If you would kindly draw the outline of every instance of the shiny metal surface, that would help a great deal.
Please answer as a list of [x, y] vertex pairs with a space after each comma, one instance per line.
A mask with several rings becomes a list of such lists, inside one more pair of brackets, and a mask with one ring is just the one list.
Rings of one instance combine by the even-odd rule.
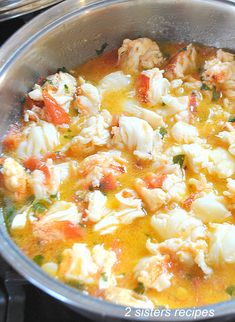
[[[39, 16], [24, 27], [5, 43], [0, 52], [0, 100], [1, 104], [0, 115], [0, 136], [4, 134], [9, 124], [15, 120], [19, 114], [20, 108], [20, 96], [31, 87], [38, 76], [53, 73], [59, 66], [73, 67], [95, 55], [95, 49], [100, 48], [101, 44], [105, 42], [109, 44], [108, 49], [119, 46], [124, 37], [134, 38], [140, 35], [158, 39], [164, 39], [190, 42], [194, 41], [206, 44], [235, 50], [235, 6], [231, 1], [209, 0], [102, 0], [98, 1], [88, 0], [67, 0]], [[118, 321], [122, 319], [154, 321], [156, 317], [136, 317], [136, 311], [132, 310], [130, 317], [125, 316], [125, 308], [96, 299], [83, 294], [51, 278], [42, 272], [36, 265], [26, 258], [9, 237], [4, 223], [2, 214], [0, 214], [0, 251], [3, 257], [18, 271], [34, 284], [46, 292], [93, 319], [105, 321]], [[235, 313], [235, 300], [205, 307], [209, 309], [214, 309], [216, 317], [225, 321], [225, 317]], [[187, 318], [172, 317], [164, 320], [186, 320]]]
[[31, 13], [45, 8], [60, 2], [64, 0], [0, 0], [0, 22], [3, 21], [8, 20], [13, 18]]

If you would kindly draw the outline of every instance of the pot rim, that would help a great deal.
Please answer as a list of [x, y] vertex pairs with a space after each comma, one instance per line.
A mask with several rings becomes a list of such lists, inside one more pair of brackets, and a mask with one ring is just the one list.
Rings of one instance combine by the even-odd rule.
[[[19, 273], [34, 285], [43, 291], [66, 304], [79, 309], [88, 313], [96, 314], [100, 316], [120, 319], [132, 320], [136, 318], [141, 321], [156, 321], [156, 317], [152, 316], [148, 317], [137, 317], [136, 312], [138, 309], [132, 308], [130, 316], [124, 316], [127, 312], [126, 307], [114, 304], [82, 293], [51, 277], [47, 274], [27, 257], [23, 253], [13, 241], [8, 234], [4, 220], [2, 210], [0, 210], [0, 255]], [[27, 49], [30, 44], [63, 21], [63, 22], [74, 16], [78, 17], [86, 13], [87, 10], [92, 11], [99, 8], [112, 5], [116, 3], [123, 3], [136, 0], [88, 0], [84, 3], [71, 0], [67, 0], [56, 5], [33, 19], [20, 29], [3, 44], [0, 53], [0, 86], [4, 79], [8, 69], [22, 52]], [[184, 310], [190, 309], [211, 310], [215, 310], [215, 317], [220, 317], [226, 315], [235, 314], [235, 300], [231, 300], [210, 305], [190, 308], [184, 308]], [[198, 0], [198, 2], [205, 2], [221, 4], [235, 7], [235, 2], [230, 0]], [[170, 318], [163, 318], [164, 321], [179, 321], [188, 320], [188, 317], [181, 317], [175, 316], [177, 310], [172, 309]], [[61, 12], [67, 13], [61, 17]], [[200, 317], [197, 320], [208, 318]], [[175, 0], [164, 0], [171, 2]]]

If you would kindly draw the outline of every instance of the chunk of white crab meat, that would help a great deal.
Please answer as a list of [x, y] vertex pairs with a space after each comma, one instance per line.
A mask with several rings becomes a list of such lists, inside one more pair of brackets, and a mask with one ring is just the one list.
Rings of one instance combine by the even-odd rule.
[[99, 112], [101, 105], [101, 95], [98, 89], [93, 85], [89, 83], [85, 82], [80, 85], [79, 90], [79, 94], [77, 98], [78, 108], [79, 106], [79, 112], [86, 115], [86, 114], [91, 115], [95, 115]]
[[176, 123], [175, 123], [171, 129], [171, 134], [174, 139], [176, 142], [181, 144], [184, 143], [193, 143], [197, 141], [198, 141], [199, 134], [197, 128], [194, 126], [181, 121], [180, 121]]
[[51, 276], [55, 277], [57, 274], [58, 268], [58, 264], [54, 262], [48, 262], [44, 264], [41, 267], [43, 271], [44, 271]]
[[96, 222], [100, 221], [101, 218], [104, 217], [107, 212], [106, 204], [107, 202], [107, 198], [103, 193], [98, 190], [96, 190], [92, 192], [87, 193], [86, 199], [88, 202], [88, 207], [86, 211], [88, 219], [92, 221], [92, 222]]
[[122, 207], [126, 208], [126, 206], [137, 208], [141, 208], [142, 206], [142, 202], [138, 197], [135, 191], [131, 189], [125, 188], [127, 189], [122, 189], [119, 193], [115, 194], [116, 199], [117, 199]]
[[129, 207], [124, 209], [116, 210], [111, 211], [106, 215], [97, 223], [94, 226], [92, 230], [97, 231], [101, 234], [99, 235], [104, 235], [112, 233], [118, 229], [121, 224], [128, 225], [132, 223], [136, 218], [138, 218], [146, 216], [146, 212], [142, 208], [138, 207]]
[[166, 256], [159, 254], [152, 256], [143, 258], [140, 260], [135, 268], [135, 276], [139, 282], [143, 283], [144, 287], [148, 289], [148, 288], [157, 290], [159, 292], [163, 291], [171, 286], [171, 278], [173, 277], [173, 273], [169, 273], [169, 256]]
[[171, 238], [159, 243], [154, 243], [149, 239], [147, 240], [146, 245], [147, 249], [153, 254], [158, 255], [158, 254], [165, 255], [170, 255], [172, 258], [177, 260], [184, 265], [190, 267], [196, 265], [202, 270], [204, 274], [208, 276], [212, 274], [212, 269], [207, 265], [206, 261], [208, 253], [208, 246], [205, 240], [199, 239], [195, 241], [188, 240], [184, 240], [180, 238]]
[[[119, 120], [119, 127], [113, 127], [112, 133], [114, 134], [113, 143], [119, 147], [126, 146], [130, 150], [132, 150], [135, 156], [141, 159], [148, 160], [152, 160], [154, 152], [156, 141], [156, 135], [153, 130], [151, 126], [145, 121], [141, 119], [135, 117], [131, 117], [121, 116]], [[162, 140], [159, 137], [159, 146]]]
[[117, 284], [116, 281], [115, 277], [112, 272], [113, 267], [117, 261], [117, 257], [115, 252], [110, 250], [105, 250], [103, 245], [95, 245], [92, 250], [92, 256], [95, 262], [98, 266], [101, 271], [101, 276], [99, 280], [99, 288], [102, 289], [106, 289], [109, 287], [115, 286]]
[[91, 253], [86, 244], [80, 243], [74, 243], [71, 249], [65, 249], [62, 254], [62, 260], [60, 264], [59, 270], [59, 274], [67, 280], [72, 280], [80, 282], [89, 284], [94, 282], [94, 276], [98, 271], [99, 267], [94, 261]]
[[66, 180], [71, 176], [72, 176], [76, 175], [78, 168], [78, 162], [74, 160], [72, 160], [70, 161], [65, 162], [58, 164], [56, 164], [54, 165], [55, 171], [56, 176], [58, 176], [60, 183], [61, 183]]
[[111, 150], [108, 152], [99, 152], [93, 155], [88, 156], [80, 163], [79, 168], [79, 172], [84, 178], [79, 181], [82, 185], [90, 185], [90, 184], [94, 187], [99, 187], [103, 179], [107, 176], [112, 176], [115, 180], [122, 174], [126, 172], [126, 165], [127, 161], [121, 157], [121, 152], [116, 150]]
[[162, 65], [164, 61], [164, 59], [157, 43], [147, 38], [139, 38], [134, 40], [126, 39], [124, 40], [122, 45], [118, 51], [118, 60], [121, 67], [125, 70], [132, 72], [137, 72], [141, 69], [150, 69], [154, 67], [158, 67]]
[[196, 71], [197, 67], [197, 52], [195, 48], [191, 43], [190, 45], [180, 51], [176, 54], [170, 59], [168, 64], [165, 67], [166, 73], [165, 71], [165, 76], [171, 80], [175, 78], [183, 78], [183, 77]]
[[231, 156], [229, 152], [224, 149], [224, 148], [219, 147], [212, 150], [209, 155], [209, 158], [212, 164], [212, 165], [208, 167], [208, 173], [216, 175], [220, 178], [227, 178], [231, 176], [235, 173], [235, 159]]
[[20, 195], [24, 195], [27, 191], [27, 180], [28, 178], [25, 170], [23, 166], [19, 164], [16, 160], [10, 157], [9, 157], [4, 160], [1, 172], [3, 174], [4, 184], [6, 189], [10, 192], [15, 194], [15, 197], [19, 197]]
[[148, 122], [152, 127], [155, 131], [159, 126], [164, 126], [165, 124], [161, 115], [160, 115], [155, 112], [145, 108], [139, 106], [130, 101], [127, 101], [124, 105], [124, 112], [129, 115], [132, 116], [142, 119]]
[[40, 170], [34, 170], [29, 178], [29, 183], [32, 189], [36, 199], [44, 199], [51, 195], [55, 195], [58, 193], [61, 182], [62, 183], [70, 177], [76, 175], [78, 167], [78, 163], [75, 161], [70, 161], [59, 164], [54, 165], [52, 160], [49, 158], [45, 165], [47, 166], [50, 175], [47, 179], [44, 172]]
[[181, 147], [181, 150], [179, 154], [185, 154], [187, 157], [187, 162], [189, 166], [194, 172], [199, 173], [203, 169], [204, 169], [208, 168], [209, 164], [209, 158], [210, 150], [205, 148], [205, 147], [197, 143], [194, 143], [190, 144], [186, 144]]
[[28, 95], [32, 100], [38, 101], [42, 101], [43, 99], [42, 93], [42, 89], [40, 85], [36, 84], [35, 84], [32, 91], [29, 92]]
[[161, 239], [164, 240], [171, 238], [176, 238], [180, 237], [185, 238], [190, 238], [193, 242], [199, 238], [204, 238], [206, 233], [206, 228], [203, 224], [201, 220], [195, 217], [188, 213], [184, 210], [180, 208], [176, 208], [171, 210], [167, 213], [161, 213], [151, 216], [151, 224], [153, 228], [154, 228]]
[[225, 224], [210, 224], [210, 228], [211, 230], [209, 236], [209, 245], [210, 245], [208, 258], [208, 262], [212, 265], [220, 265], [224, 263], [230, 264], [234, 264], [235, 262], [235, 251], [234, 253], [235, 245], [235, 226], [231, 224], [223, 223]]
[[188, 115], [189, 97], [187, 96], [175, 97], [169, 94], [165, 96], [162, 96], [162, 100], [163, 102], [166, 106], [158, 110], [158, 113], [162, 115], [164, 117], [168, 117], [175, 116], [177, 120], [181, 120], [188, 119]]
[[109, 129], [111, 125], [112, 120], [112, 116], [111, 115], [107, 110], [103, 110], [101, 113], [90, 117], [81, 124], [81, 130], [78, 136], [77, 136], [71, 141], [74, 143], [78, 142], [84, 145], [89, 144], [91, 144], [95, 146], [102, 146], [107, 144], [110, 140], [110, 131]]
[[83, 214], [79, 213], [77, 208], [75, 204], [71, 202], [61, 201], [56, 201], [49, 209], [46, 213], [40, 220], [41, 223], [46, 223], [62, 221], [68, 221], [75, 225], [79, 223]]
[[187, 191], [186, 187], [185, 178], [184, 172], [181, 170], [179, 165], [174, 165], [173, 167], [172, 165], [171, 173], [168, 173], [165, 178], [162, 185], [162, 189], [167, 193], [167, 199], [173, 201], [181, 201], [185, 196]]
[[228, 150], [234, 157], [235, 155], [235, 131], [224, 131], [220, 132], [217, 136], [218, 137], [222, 140], [221, 141], [229, 145]]
[[18, 157], [22, 159], [26, 159], [32, 156], [39, 158], [43, 155], [54, 150], [56, 146], [60, 144], [60, 135], [56, 128], [53, 124], [44, 121], [40, 121], [40, 123], [32, 123], [25, 128], [23, 132], [26, 138], [19, 145], [16, 152]]
[[230, 198], [234, 198], [235, 196], [235, 180], [230, 178], [227, 179], [227, 184], [226, 186], [228, 190], [224, 192], [224, 195]]
[[24, 229], [26, 225], [28, 217], [28, 211], [26, 210], [21, 213], [17, 214], [16, 214], [12, 221], [11, 225], [11, 229], [14, 230], [20, 229]]
[[167, 193], [160, 188], [158, 188], [148, 189], [142, 179], [137, 178], [135, 182], [135, 187], [137, 192], [143, 201], [146, 207], [150, 212], [154, 212], [156, 211], [164, 205], [167, 201]]
[[217, 57], [212, 59], [205, 62], [204, 69], [203, 77], [205, 81], [219, 88], [225, 96], [229, 99], [233, 101], [235, 98], [235, 66], [234, 55], [221, 51], [217, 51]]
[[165, 78], [163, 76], [164, 71], [157, 68], [154, 68], [149, 70], [143, 71], [140, 75], [140, 86], [143, 75], [144, 77], [144, 81], [145, 83], [147, 78], [148, 82], [148, 89], [146, 93], [145, 94], [146, 101], [152, 105], [155, 105], [159, 103], [162, 103], [162, 97], [167, 95], [169, 91], [170, 87], [170, 85], [169, 81]]
[[114, 251], [104, 249], [103, 245], [95, 245], [91, 251], [86, 244], [80, 243], [74, 243], [71, 249], [65, 249], [62, 255], [63, 256], [62, 261], [59, 268], [59, 274], [68, 280], [73, 280], [88, 284], [93, 283], [95, 279], [95, 276], [98, 272], [100, 275], [99, 286], [104, 289], [108, 287], [115, 286], [116, 282], [114, 275], [113, 277], [112, 269], [117, 260], [116, 255]]
[[46, 80], [46, 81], [42, 87], [36, 84], [31, 92], [28, 94], [30, 98], [34, 100], [39, 101], [43, 100], [42, 89], [46, 88], [48, 92], [63, 109], [68, 113], [69, 111], [70, 105], [74, 98], [74, 97], [76, 90], [77, 83], [75, 78], [70, 74], [68, 73], [60, 72], [53, 75], [48, 76]]
[[128, 306], [139, 308], [154, 308], [154, 305], [148, 297], [143, 295], [138, 294], [135, 292], [131, 290], [123, 288], [117, 287], [110, 287], [105, 290], [105, 298], [106, 300], [119, 305]]
[[221, 198], [212, 193], [209, 194], [202, 197], [198, 198], [192, 202], [192, 204], [191, 208], [195, 216], [200, 219], [205, 223], [214, 222], [219, 222], [217, 223], [223, 222], [226, 218], [231, 217], [231, 214], [227, 209], [222, 202], [223, 202], [223, 197]]
[[98, 87], [101, 94], [103, 95], [107, 92], [114, 92], [119, 91], [124, 89], [128, 89], [129, 85], [131, 84], [132, 80], [130, 75], [126, 75], [121, 71], [116, 71], [118, 72], [114, 72], [107, 75], [102, 79], [101, 80]]

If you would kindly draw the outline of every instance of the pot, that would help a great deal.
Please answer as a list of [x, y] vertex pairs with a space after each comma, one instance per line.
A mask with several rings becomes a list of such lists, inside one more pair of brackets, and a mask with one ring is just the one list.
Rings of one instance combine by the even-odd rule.
[[[0, 52], [0, 100], [1, 104], [0, 115], [0, 135], [3, 136], [9, 125], [17, 119], [20, 113], [20, 99], [24, 93], [30, 89], [39, 75], [46, 75], [54, 72], [59, 67], [65, 66], [71, 68], [95, 56], [95, 49], [100, 48], [104, 42], [108, 43], [108, 50], [119, 46], [125, 37], [134, 38], [141, 35], [155, 39], [175, 41], [198, 42], [210, 46], [235, 49], [235, 5], [232, 1], [212, 0], [103, 0], [98, 1], [90, 0], [67, 0], [38, 16], [20, 30], [3, 45]], [[172, 310], [170, 316], [164, 315], [160, 317], [145, 313], [146, 316], [139, 316], [136, 309], [130, 309], [106, 302], [86, 295], [50, 277], [24, 255], [11, 239], [5, 225], [2, 212], [0, 212], [0, 253], [12, 267], [34, 284], [44, 291], [70, 306], [75, 310], [95, 320], [106, 321], [134, 320], [149, 321], [160, 320], [176, 321], [193, 319], [193, 316], [183, 316], [176, 314], [176, 310]], [[235, 314], [235, 299], [223, 303], [202, 307], [206, 310], [213, 310], [216, 318], [225, 320]], [[200, 315], [196, 319], [209, 319], [209, 315]]]

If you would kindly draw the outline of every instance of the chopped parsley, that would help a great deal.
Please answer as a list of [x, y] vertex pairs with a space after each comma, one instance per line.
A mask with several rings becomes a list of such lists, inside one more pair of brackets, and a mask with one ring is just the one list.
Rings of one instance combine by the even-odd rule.
[[206, 90], [204, 91], [211, 90], [209, 86], [207, 84], [203, 83], [202, 82], [201, 89], [202, 90]]
[[33, 207], [33, 209], [35, 212], [40, 214], [45, 212], [47, 210], [47, 206], [41, 202], [39, 200], [38, 202], [34, 203], [32, 207]]
[[43, 262], [44, 258], [43, 255], [39, 255], [41, 254], [34, 256], [33, 260], [37, 265], [41, 266]]
[[61, 72], [65, 73], [69, 73], [69, 72], [66, 67], [62, 67], [57, 69], [57, 73]]
[[235, 295], [235, 285], [231, 285], [226, 288], [226, 293], [232, 297], [234, 297]]
[[142, 282], [138, 282], [137, 286], [134, 290], [135, 292], [139, 294], [143, 294], [145, 290], [144, 284]]
[[65, 93], [68, 94], [69, 94], [69, 88], [67, 84], [64, 84]]
[[50, 195], [50, 198], [53, 199], [58, 200], [59, 198], [58, 192], [57, 194], [54, 194]]
[[98, 56], [102, 55], [104, 51], [108, 45], [108, 43], [106, 42], [104, 43], [103, 43], [100, 49], [97, 49], [95, 50], [97, 55]]
[[214, 85], [212, 92], [212, 101], [218, 101], [220, 97], [221, 94], [220, 91], [217, 91], [215, 86]]
[[235, 117], [230, 117], [232, 118], [229, 118], [228, 122], [235, 122]]
[[108, 277], [106, 272], [102, 272], [101, 275], [101, 279], [102, 277], [103, 281], [107, 282], [108, 281]]
[[160, 127], [160, 128], [159, 132], [163, 140], [164, 137], [167, 133], [167, 131], [165, 127]]
[[175, 164], [179, 164], [182, 169], [184, 163], [185, 157], [185, 155], [181, 154], [174, 156], [173, 159], [173, 163]]
[[10, 207], [6, 210], [5, 215], [5, 220], [7, 228], [9, 229], [10, 227], [11, 222], [13, 217], [15, 213], [15, 209], [14, 207]]

